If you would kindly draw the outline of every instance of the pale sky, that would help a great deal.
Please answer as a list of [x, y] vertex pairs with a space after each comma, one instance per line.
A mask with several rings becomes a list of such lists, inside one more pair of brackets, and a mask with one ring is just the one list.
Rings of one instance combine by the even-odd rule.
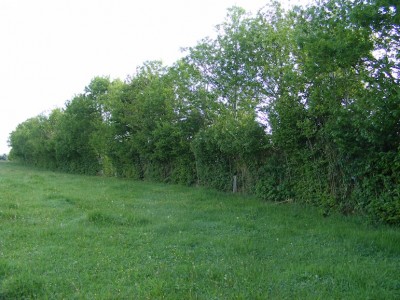
[[[124, 79], [135, 71], [137, 67], [147, 60], [162, 60], [166, 65], [170, 65], [182, 56], [181, 47], [195, 46], [198, 41], [207, 36], [213, 36], [215, 25], [223, 22], [226, 15], [226, 9], [234, 5], [240, 6], [253, 13], [270, 2], [266, 0], [79, 0], [0, 0], [0, 154], [10, 152], [7, 143], [9, 133], [15, 129], [18, 124], [41, 113], [50, 111], [57, 107], [64, 107], [65, 101], [82, 92], [94, 76], [109, 76], [113, 79], [117, 78]], [[300, 0], [281, 0], [284, 5], [299, 4]]]

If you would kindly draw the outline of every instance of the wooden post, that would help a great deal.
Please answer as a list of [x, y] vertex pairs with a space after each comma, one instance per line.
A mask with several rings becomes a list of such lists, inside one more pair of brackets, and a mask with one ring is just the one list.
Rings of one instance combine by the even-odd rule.
[[237, 177], [235, 174], [233, 177], [233, 193], [236, 193], [237, 191]]

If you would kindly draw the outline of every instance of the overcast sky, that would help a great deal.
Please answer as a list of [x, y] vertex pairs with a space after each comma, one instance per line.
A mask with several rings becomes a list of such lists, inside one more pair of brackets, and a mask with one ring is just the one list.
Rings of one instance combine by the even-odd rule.
[[[268, 4], [269, 0], [69, 0], [0, 0], [0, 154], [9, 152], [7, 141], [10, 132], [14, 130], [18, 124], [41, 113], [50, 111], [56, 107], [63, 107], [66, 100], [81, 92], [94, 76], [109, 76], [113, 79], [117, 78], [124, 79], [146, 60], [161, 60], [168, 66], [181, 57], [180, 47], [195, 46], [197, 41], [213, 34], [215, 25], [224, 21], [227, 8], [237, 4], [251, 13]], [[281, 0], [287, 4], [298, 4], [300, 0]]]

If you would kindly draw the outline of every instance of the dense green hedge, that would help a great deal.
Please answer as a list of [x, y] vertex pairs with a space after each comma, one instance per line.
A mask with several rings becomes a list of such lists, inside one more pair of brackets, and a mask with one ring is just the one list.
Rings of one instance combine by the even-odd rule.
[[229, 9], [226, 20], [218, 26], [216, 39], [203, 39], [196, 46], [186, 49], [185, 56], [170, 67], [163, 66], [160, 62], [146, 62], [124, 82], [103, 77], [95, 77], [84, 91], [66, 103], [65, 107], [23, 122], [10, 135], [11, 157], [38, 166], [77, 173], [127, 177], [185, 184], [199, 184], [227, 191], [232, 190], [232, 179], [236, 176], [239, 192], [255, 194], [268, 201], [295, 201], [317, 205], [328, 215], [333, 209], [347, 214], [366, 213], [372, 220], [400, 225], [400, 91], [399, 87], [400, 61], [400, 27], [398, 7], [395, 1], [371, 0], [364, 1], [326, 0], [305, 8], [296, 7], [286, 13], [277, 3], [265, 8], [255, 15], [248, 15], [242, 8]]

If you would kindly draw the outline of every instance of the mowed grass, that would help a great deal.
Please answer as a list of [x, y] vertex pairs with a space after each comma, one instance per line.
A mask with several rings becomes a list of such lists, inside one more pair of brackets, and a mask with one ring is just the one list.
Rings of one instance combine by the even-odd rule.
[[367, 225], [361, 218], [334, 215], [324, 219], [318, 210], [293, 204], [278, 205], [259, 201], [253, 198], [226, 194], [204, 189], [109, 178], [80, 176], [36, 170], [13, 163], [0, 163], [0, 299], [244, 299], [400, 299], [400, 229]]

